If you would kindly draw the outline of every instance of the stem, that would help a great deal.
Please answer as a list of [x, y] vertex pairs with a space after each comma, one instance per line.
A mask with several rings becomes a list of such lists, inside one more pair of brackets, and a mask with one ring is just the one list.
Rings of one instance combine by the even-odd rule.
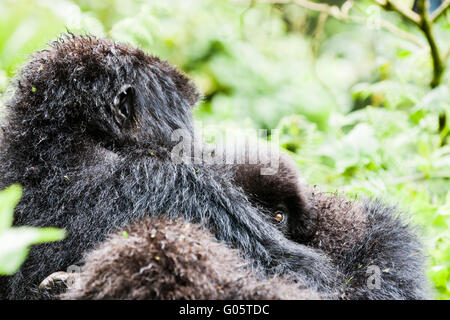
[[391, 0], [372, 0], [375, 2], [386, 10], [392, 10], [397, 12], [419, 28], [424, 33], [430, 49], [433, 66], [433, 76], [429, 87], [434, 88], [440, 85], [444, 69], [444, 60], [440, 57], [439, 49], [432, 31], [432, 23], [441, 15], [450, 4], [450, 0], [445, 0], [432, 16], [430, 19], [428, 16], [428, 12], [426, 2], [426, 0], [418, 0], [418, 9], [420, 14], [417, 14], [411, 10], [402, 7]]
[[419, 25], [420, 23], [420, 16], [416, 13], [408, 8], [406, 8], [400, 5], [393, 1], [389, 0], [374, 0], [374, 3], [375, 2], [386, 10], [389, 11], [396, 11], [406, 19], [414, 24]]
[[418, 8], [421, 16], [419, 27], [424, 34], [429, 44], [433, 63], [433, 77], [430, 86], [433, 88], [437, 87], [440, 84], [444, 69], [444, 63], [441, 58], [437, 44], [432, 32], [432, 24], [428, 16], [428, 9], [426, 5], [426, 0], [418, 0]]
[[[404, 7], [393, 0], [372, 0], [387, 11], [395, 11], [411, 23], [417, 26], [423, 33], [428, 43], [430, 50], [433, 66], [433, 76], [429, 87], [434, 88], [440, 85], [445, 68], [444, 64], [445, 60], [441, 57], [437, 43], [432, 31], [432, 24], [450, 7], [450, 0], [445, 0], [438, 9], [429, 16], [426, 7], [426, 0], [418, 0], [418, 7], [420, 15], [408, 8]], [[354, 1], [346, 1], [344, 5], [340, 8], [336, 6], [332, 6], [322, 3], [318, 3], [306, 0], [260, 0], [261, 2], [278, 3], [295, 3], [307, 9], [321, 12], [334, 17], [340, 20], [350, 20], [357, 21], [358, 19], [349, 15], [348, 12]], [[398, 28], [387, 22], [381, 24], [382, 27], [391, 31], [420, 45], [421, 41], [417, 39], [412, 35]]]

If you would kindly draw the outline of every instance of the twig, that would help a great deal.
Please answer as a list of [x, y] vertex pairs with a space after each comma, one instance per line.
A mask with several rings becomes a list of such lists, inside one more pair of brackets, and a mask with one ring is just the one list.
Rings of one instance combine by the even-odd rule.
[[324, 27], [327, 19], [329, 15], [325, 12], [321, 12], [319, 16], [319, 20], [318, 21], [317, 26], [313, 34], [313, 38], [315, 39], [319, 39], [323, 32]]
[[[349, 11], [353, 6], [353, 1], [346, 1], [340, 8], [334, 5], [331, 6], [327, 4], [321, 3], [315, 3], [310, 1], [302, 0], [259, 0], [259, 2], [284, 4], [282, 3], [294, 3], [300, 6], [313, 11], [320, 12], [325, 14], [330, 15], [339, 20], [349, 20], [356, 23], [360, 24], [365, 22], [365, 19], [349, 15]], [[401, 29], [397, 27], [391, 23], [383, 19], [379, 19], [380, 26], [386, 30], [391, 32], [413, 43], [422, 48], [428, 48], [428, 45], [421, 39], [416, 36]]]
[[259, 2], [273, 3], [282, 4], [294, 3], [303, 7], [309, 10], [326, 13], [338, 19], [343, 20], [347, 19], [348, 17], [349, 4], [353, 4], [353, 1], [347, 1], [342, 7], [342, 9], [335, 5], [330, 5], [323, 3], [318, 3], [306, 0], [260, 0]]
[[381, 19], [379, 20], [380, 26], [394, 34], [395, 34], [414, 43], [418, 45], [419, 47], [428, 49], [427, 43], [422, 40], [422, 39], [414, 35], [399, 28], [393, 24], [385, 20]]
[[390, 0], [374, 0], [374, 2], [375, 2], [386, 10], [391, 11], [396, 11], [406, 19], [411, 22], [417, 25], [420, 25], [421, 21], [420, 22], [421, 19], [419, 15], [413, 11], [398, 4], [394, 1]]
[[442, 16], [445, 11], [450, 7], [450, 0], [445, 0], [431, 15], [429, 19], [431, 23], [433, 23]]
[[[379, 17], [378, 22], [380, 27], [394, 34], [411, 42], [415, 44], [419, 47], [425, 49], [429, 49], [428, 44], [420, 38], [410, 33], [399, 28], [393, 24], [387, 21], [380, 18]], [[350, 16], [349, 19], [354, 22], [357, 23], [363, 23], [367, 19], [365, 18], [353, 16]]]
[[420, 22], [419, 27], [424, 34], [428, 42], [430, 47], [433, 64], [433, 77], [430, 86], [433, 88], [437, 87], [440, 84], [442, 75], [444, 70], [444, 63], [441, 58], [437, 44], [432, 32], [432, 24], [429, 19], [428, 15], [428, 11], [426, 7], [426, 0], [418, 0], [418, 9], [420, 13]]
[[433, 17], [436, 20], [445, 10], [449, 6], [450, 0], [445, 0], [437, 10], [431, 17], [428, 17], [428, 11], [426, 7], [426, 0], [418, 0], [418, 10], [421, 14], [417, 14], [411, 10], [402, 7], [392, 0], [372, 0], [385, 9], [395, 11], [417, 26], [424, 34], [427, 40], [430, 49], [433, 66], [433, 76], [430, 85], [433, 89], [441, 83], [441, 79], [444, 71], [444, 60], [441, 58], [437, 44], [432, 32]]
[[[436, 87], [441, 83], [441, 79], [444, 71], [444, 61], [440, 55], [438, 46], [432, 32], [432, 25], [434, 21], [440, 17], [450, 4], [450, 0], [445, 0], [437, 10], [429, 17], [426, 9], [425, 11], [425, 0], [419, 0], [418, 7], [420, 14], [418, 14], [408, 8], [404, 7], [393, 0], [372, 0], [386, 10], [394, 11], [401, 15], [408, 21], [417, 26], [424, 34], [427, 40], [430, 51], [433, 64], [433, 76], [430, 85], [432, 88]], [[353, 17], [348, 14], [350, 9], [354, 1], [346, 1], [340, 9], [338, 6], [322, 3], [318, 3], [306, 0], [260, 0], [260, 2], [277, 3], [295, 3], [307, 9], [320, 12], [334, 17], [340, 20], [348, 20], [357, 22], [361, 22], [361, 18]], [[380, 26], [392, 32], [417, 44], [421, 47], [424, 47], [424, 42], [413, 35], [405, 31], [400, 29], [388, 22], [380, 19]]]

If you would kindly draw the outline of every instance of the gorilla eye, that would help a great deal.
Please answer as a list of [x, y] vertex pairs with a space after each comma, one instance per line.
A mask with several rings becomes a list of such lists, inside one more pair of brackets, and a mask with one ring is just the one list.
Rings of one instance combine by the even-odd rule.
[[281, 211], [276, 211], [274, 214], [274, 218], [276, 221], [281, 223], [282, 222], [285, 220], [285, 214]]

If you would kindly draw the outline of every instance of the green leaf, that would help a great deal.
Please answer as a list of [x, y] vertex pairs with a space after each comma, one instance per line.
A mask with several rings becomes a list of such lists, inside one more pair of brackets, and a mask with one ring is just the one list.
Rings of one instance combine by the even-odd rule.
[[22, 193], [22, 189], [20, 185], [16, 184], [11, 186], [0, 192], [0, 233], [8, 228], [12, 225], [14, 209], [21, 197]]
[[0, 234], [0, 274], [5, 275], [12, 274], [17, 271], [26, 258], [28, 253], [29, 247], [31, 245], [44, 242], [58, 241], [64, 238], [66, 234], [64, 230], [53, 228], [44, 228], [21, 227], [17, 228], [12, 228]]

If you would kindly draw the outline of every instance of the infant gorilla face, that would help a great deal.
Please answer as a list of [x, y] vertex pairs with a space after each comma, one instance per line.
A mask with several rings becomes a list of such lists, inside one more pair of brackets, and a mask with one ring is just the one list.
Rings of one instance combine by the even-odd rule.
[[259, 164], [242, 164], [234, 166], [234, 180], [237, 185], [243, 188], [250, 201], [256, 205], [267, 215], [268, 219], [290, 239], [299, 243], [306, 243], [314, 234], [316, 225], [315, 220], [316, 220], [315, 213], [307, 209], [306, 192], [307, 188], [302, 188], [300, 179], [298, 175], [295, 163], [285, 155], [279, 155], [279, 169], [272, 175], [262, 175], [260, 170], [266, 166]]

